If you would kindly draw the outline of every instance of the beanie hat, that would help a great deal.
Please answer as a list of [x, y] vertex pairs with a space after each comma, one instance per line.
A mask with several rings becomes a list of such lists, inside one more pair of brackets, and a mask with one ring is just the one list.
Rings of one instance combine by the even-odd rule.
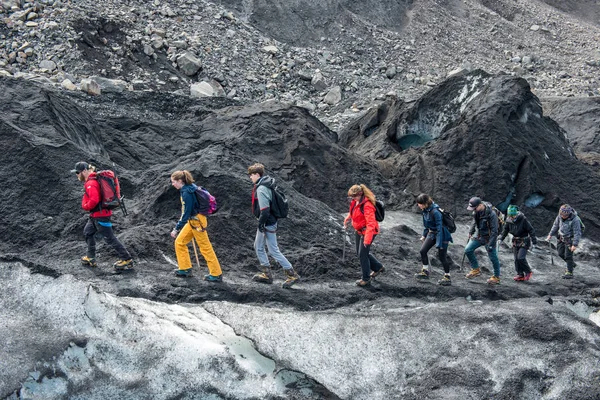
[[563, 204], [560, 208], [559, 213], [565, 215], [571, 215], [574, 211], [574, 210], [571, 206], [567, 204]]
[[516, 216], [518, 213], [518, 207], [514, 205], [509, 205], [508, 209], [507, 210], [507, 215], [513, 217], [511, 216]]

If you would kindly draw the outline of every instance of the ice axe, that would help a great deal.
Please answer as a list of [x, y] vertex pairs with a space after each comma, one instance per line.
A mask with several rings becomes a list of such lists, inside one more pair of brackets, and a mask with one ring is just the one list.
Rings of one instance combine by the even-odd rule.
[[196, 247], [196, 241], [194, 237], [192, 239], [192, 243], [198, 267], [198, 270], [200, 270], [200, 266], [198, 254]]

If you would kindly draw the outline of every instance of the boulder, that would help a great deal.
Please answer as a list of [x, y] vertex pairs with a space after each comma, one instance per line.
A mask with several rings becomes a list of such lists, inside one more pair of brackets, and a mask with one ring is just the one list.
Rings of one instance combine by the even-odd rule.
[[327, 93], [323, 100], [324, 103], [331, 105], [335, 105], [339, 103], [342, 99], [342, 95], [341, 88], [340, 86], [335, 86]]
[[190, 52], [186, 52], [177, 58], [177, 64], [183, 73], [188, 76], [192, 76], [196, 75], [198, 71], [202, 68], [202, 64], [200, 60], [196, 56]]

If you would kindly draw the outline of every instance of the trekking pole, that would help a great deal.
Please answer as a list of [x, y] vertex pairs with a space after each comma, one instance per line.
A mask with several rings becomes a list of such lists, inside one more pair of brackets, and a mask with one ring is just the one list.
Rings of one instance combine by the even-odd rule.
[[548, 243], [550, 256], [551, 258], [551, 265], [555, 266], [554, 265], [554, 262], [552, 249], [551, 244], [551, 240], [549, 240]]
[[198, 270], [200, 270], [200, 266], [198, 254], [196, 247], [196, 242], [194, 236], [192, 239], [192, 244], [194, 249], [195, 257], [197, 262], [198, 268]]
[[342, 258], [342, 262], [345, 262], [346, 243], [346, 228], [344, 225], [344, 228], [342, 232], [343, 234], [343, 249]]

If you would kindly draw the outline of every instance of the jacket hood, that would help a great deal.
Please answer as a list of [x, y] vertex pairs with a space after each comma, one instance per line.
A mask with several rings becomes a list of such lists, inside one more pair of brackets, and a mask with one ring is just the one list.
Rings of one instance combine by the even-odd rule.
[[256, 185], [259, 186], [264, 186], [270, 188], [276, 187], [275, 186], [275, 179], [269, 176], [263, 176], [257, 181]]
[[192, 193], [196, 191], [197, 187], [197, 185], [193, 183], [191, 184], [185, 185], [179, 190], [183, 193], [184, 192]]

